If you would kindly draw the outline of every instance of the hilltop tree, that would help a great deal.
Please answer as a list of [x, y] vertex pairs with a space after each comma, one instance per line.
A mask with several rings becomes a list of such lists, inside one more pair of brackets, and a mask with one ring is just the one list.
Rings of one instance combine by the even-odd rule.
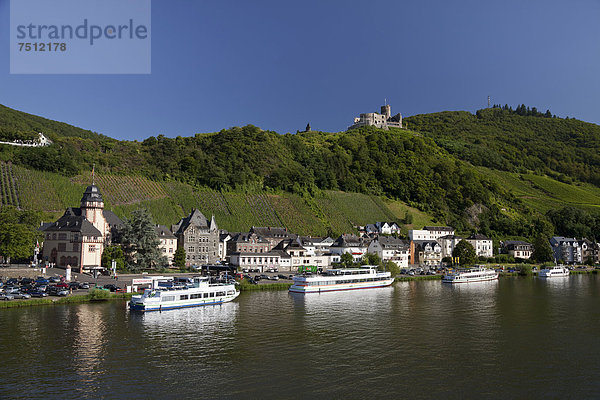
[[168, 264], [167, 258], [162, 253], [158, 247], [160, 243], [151, 218], [147, 210], [143, 209], [139, 209], [132, 212], [131, 218], [125, 220], [123, 226], [121, 240], [128, 270], [139, 271], [143, 269], [153, 269], [164, 266]]
[[538, 235], [535, 240], [533, 244], [534, 250], [531, 256], [531, 259], [536, 262], [547, 262], [553, 260], [553, 252], [550, 246], [549, 240], [546, 236], [542, 235]]
[[185, 250], [182, 245], [176, 249], [174, 256], [173, 262], [174, 266], [182, 270], [185, 269], [186, 265], [186, 254]]
[[461, 240], [455, 247], [452, 254], [453, 257], [459, 257], [459, 261], [460, 265], [468, 265], [473, 264], [477, 261], [477, 257], [476, 252], [473, 246], [466, 240]]

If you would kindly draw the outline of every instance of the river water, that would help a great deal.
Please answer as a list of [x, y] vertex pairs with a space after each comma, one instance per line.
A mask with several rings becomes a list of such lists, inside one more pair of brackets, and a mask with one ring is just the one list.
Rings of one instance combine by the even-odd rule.
[[244, 292], [233, 302], [218, 306], [141, 314], [128, 313], [125, 302], [38, 307], [0, 310], [0, 339], [1, 359], [0, 398], [44, 399], [105, 398], [213, 399], [220, 398], [600, 398], [600, 306], [600, 278], [596, 275], [578, 275], [565, 278], [505, 278], [498, 281], [451, 286], [437, 281], [401, 282], [387, 288], [348, 292], [303, 295], [284, 292]]

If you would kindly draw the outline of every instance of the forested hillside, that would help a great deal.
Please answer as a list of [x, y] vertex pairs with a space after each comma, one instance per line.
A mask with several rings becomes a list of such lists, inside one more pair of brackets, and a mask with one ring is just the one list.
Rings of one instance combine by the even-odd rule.
[[409, 127], [424, 134], [452, 154], [473, 164], [510, 172], [545, 174], [565, 182], [582, 181], [600, 185], [600, 126], [573, 119], [552, 118], [549, 114], [523, 115], [509, 109], [497, 108], [478, 110], [475, 115], [464, 111], [451, 111], [413, 116], [405, 119]]
[[304, 234], [328, 234], [352, 230], [354, 226], [385, 219], [444, 224], [450, 224], [462, 232], [474, 230], [496, 237], [533, 237], [539, 233], [554, 234], [562, 223], [548, 211], [571, 215], [563, 207], [576, 207], [592, 219], [592, 234], [600, 237], [595, 227], [598, 202], [600, 127], [574, 120], [565, 120], [544, 114], [520, 115], [511, 110], [495, 109], [479, 110], [476, 115], [465, 112], [447, 112], [406, 118], [409, 129], [382, 130], [370, 128], [337, 133], [311, 132], [283, 135], [251, 126], [229, 128], [221, 132], [174, 138], [150, 137], [141, 142], [120, 141], [3, 107], [0, 111], [0, 127], [47, 133], [55, 143], [49, 147], [28, 149], [0, 145], [0, 160], [4, 161], [6, 196], [18, 206], [58, 213], [66, 206], [76, 205], [83, 186], [88, 183], [92, 164], [96, 165], [98, 183], [110, 207], [122, 217], [141, 205], [148, 208], [160, 223], [170, 224], [194, 207], [216, 215], [222, 227], [232, 230], [245, 230], [250, 225], [282, 225]]

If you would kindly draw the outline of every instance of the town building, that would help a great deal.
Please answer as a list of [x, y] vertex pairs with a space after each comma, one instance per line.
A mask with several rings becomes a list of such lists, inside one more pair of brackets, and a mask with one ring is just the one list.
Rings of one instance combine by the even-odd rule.
[[227, 243], [227, 250], [230, 254], [238, 252], [251, 253], [266, 253], [273, 248], [270, 241], [253, 232], [242, 232], [234, 235]]
[[448, 257], [452, 257], [454, 249], [459, 242], [463, 240], [462, 237], [451, 234], [449, 235], [442, 236], [437, 239], [437, 241], [440, 245], [441, 249], [441, 257], [444, 258]]
[[466, 239], [472, 246], [473, 246], [478, 257], [484, 257], [488, 258], [493, 257], [493, 240], [481, 234], [473, 234]]
[[391, 261], [402, 268], [407, 268], [409, 263], [410, 253], [410, 244], [406, 241], [391, 237], [381, 236], [371, 241], [368, 247], [368, 253], [377, 254], [382, 261]]
[[372, 126], [388, 130], [391, 127], [402, 128], [402, 115], [399, 113], [393, 116], [391, 114], [391, 106], [386, 104], [387, 105], [381, 106], [381, 113], [363, 113], [358, 117], [354, 118], [354, 123], [347, 130], [356, 129], [365, 126]]
[[400, 227], [397, 223], [393, 222], [377, 222], [374, 224], [367, 224], [364, 229], [365, 233], [370, 234], [374, 233], [381, 234], [389, 234], [387, 235], [396, 234], [400, 234]]
[[159, 248], [164, 256], [167, 257], [169, 265], [173, 265], [174, 254], [177, 248], [177, 238], [169, 229], [169, 228], [163, 225], [155, 225], [155, 230], [157, 234], [159, 241]]
[[104, 204], [102, 196], [97, 186], [93, 184], [86, 188], [80, 203], [80, 208], [68, 208], [60, 219], [53, 223], [43, 224], [40, 229], [44, 236], [42, 255], [43, 262], [51, 263], [63, 268], [69, 266], [76, 269], [81, 273], [101, 268], [101, 258], [104, 248], [112, 243], [112, 239], [122, 222], [112, 211], [104, 210]]
[[534, 249], [532, 244], [524, 241], [516, 240], [508, 240], [501, 243], [502, 252], [514, 258], [526, 259], [530, 258], [532, 254]]
[[574, 264], [583, 262], [583, 254], [582, 247], [577, 239], [574, 238], [558, 237], [559, 236], [550, 238], [550, 244], [552, 248], [553, 252], [553, 256], [556, 262], [563, 262], [567, 264]]
[[431, 267], [436, 267], [441, 265], [442, 255], [442, 249], [439, 243], [435, 240], [414, 240], [410, 242], [410, 253], [411, 257], [410, 264]]
[[216, 263], [219, 259], [218, 251], [219, 247], [219, 231], [214, 216], [209, 220], [197, 209], [193, 209], [189, 216], [181, 219], [178, 224], [172, 225], [172, 231], [177, 238], [177, 246], [184, 248], [186, 255], [186, 266], [194, 265], [211, 264]]
[[222, 229], [219, 235], [218, 252], [219, 259], [223, 262], [226, 262], [228, 258], [228, 244], [231, 239], [232, 239], [232, 235], [229, 233], [223, 230]]
[[339, 236], [331, 246], [329, 251], [333, 254], [336, 254], [340, 256], [345, 253], [349, 253], [352, 255], [355, 262], [359, 262], [367, 252], [369, 241], [352, 234], [344, 234]]
[[250, 233], [253, 233], [264, 239], [268, 241], [270, 245], [269, 250], [275, 247], [281, 240], [288, 239], [296, 239], [297, 235], [290, 233], [287, 228], [277, 227], [254, 227], [254, 226], [250, 229]]
[[409, 230], [408, 232], [410, 240], [423, 241], [429, 241], [436, 240], [443, 236], [450, 235], [454, 235], [455, 231], [453, 227], [430, 226], [426, 226], [421, 230]]

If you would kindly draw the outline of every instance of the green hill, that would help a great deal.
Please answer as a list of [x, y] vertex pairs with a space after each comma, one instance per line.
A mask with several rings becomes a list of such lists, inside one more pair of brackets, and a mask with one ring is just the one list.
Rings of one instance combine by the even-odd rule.
[[147, 207], [158, 223], [173, 224], [193, 207], [215, 215], [220, 226], [232, 231], [247, 230], [251, 225], [283, 226], [302, 234], [324, 235], [352, 231], [355, 226], [385, 220], [413, 222], [403, 229], [434, 223], [451, 225], [463, 232], [474, 230], [496, 237], [516, 236], [531, 237], [541, 232], [552, 234], [557, 211], [565, 207], [575, 207], [593, 215], [598, 215], [600, 170], [600, 127], [579, 121], [532, 115], [519, 115], [509, 110], [495, 109], [479, 110], [476, 115], [465, 112], [446, 112], [405, 118], [410, 129], [384, 130], [369, 128], [336, 133], [314, 132], [281, 135], [252, 126], [236, 127], [215, 133], [173, 138], [151, 137], [141, 142], [119, 141], [98, 134], [3, 107], [0, 111], [0, 128], [49, 133], [55, 144], [42, 148], [21, 148], [0, 144], [2, 203], [46, 212], [55, 217], [67, 207], [77, 205], [83, 189], [91, 180], [91, 166], [96, 165], [96, 181], [104, 195], [107, 206], [123, 217], [138, 207]]

